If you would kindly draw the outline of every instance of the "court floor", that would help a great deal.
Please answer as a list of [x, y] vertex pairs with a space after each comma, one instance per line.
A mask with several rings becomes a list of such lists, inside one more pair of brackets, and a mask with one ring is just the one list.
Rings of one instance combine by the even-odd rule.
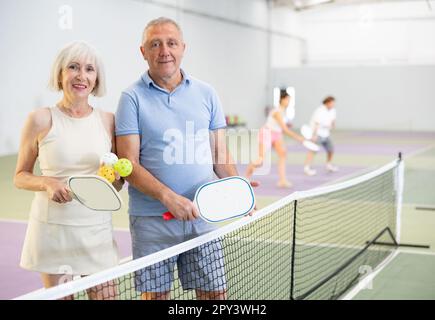
[[[336, 173], [328, 173], [324, 168], [324, 155], [321, 151], [316, 157], [314, 166], [318, 171], [318, 175], [311, 177], [305, 176], [302, 171], [302, 165], [305, 154], [304, 149], [292, 141], [288, 141], [287, 175], [294, 185], [293, 189], [281, 189], [276, 186], [277, 179], [276, 158], [273, 153], [270, 174], [254, 176], [261, 184], [256, 190], [258, 207], [263, 207], [296, 190], [306, 190], [317, 186], [334, 183], [363, 173], [389, 162], [395, 158], [400, 151], [404, 154], [406, 169], [401, 241], [405, 243], [428, 244], [431, 249], [402, 249], [377, 275], [369, 288], [363, 289], [353, 295], [353, 299], [435, 299], [435, 276], [433, 272], [435, 264], [435, 191], [433, 182], [435, 178], [435, 133], [373, 132], [338, 131], [334, 136], [336, 148], [336, 163], [341, 169]], [[28, 217], [28, 212], [33, 193], [15, 189], [12, 182], [16, 156], [0, 157], [0, 192], [3, 204], [0, 210], [0, 299], [9, 299], [42, 287], [38, 274], [20, 269], [18, 265]], [[125, 206], [120, 212], [114, 214], [114, 223], [118, 245], [122, 256], [127, 258], [130, 254], [130, 239], [128, 231], [128, 217]], [[246, 146], [236, 149], [232, 146], [234, 152], [246, 153]], [[237, 165], [242, 174], [247, 163]], [[123, 189], [122, 195], [127, 201], [127, 193]]]

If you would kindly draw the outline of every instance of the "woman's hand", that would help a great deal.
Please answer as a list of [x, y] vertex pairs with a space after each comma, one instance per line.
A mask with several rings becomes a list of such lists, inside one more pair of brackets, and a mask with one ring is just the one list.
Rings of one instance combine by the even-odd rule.
[[119, 173], [115, 171], [115, 180], [112, 184], [118, 192], [122, 190], [123, 186], [125, 181], [124, 180], [119, 174]]
[[71, 192], [67, 185], [66, 185], [61, 181], [57, 179], [53, 178], [47, 178], [46, 182], [45, 183], [45, 190], [48, 194], [48, 198], [53, 201], [59, 203], [64, 203], [72, 201]]

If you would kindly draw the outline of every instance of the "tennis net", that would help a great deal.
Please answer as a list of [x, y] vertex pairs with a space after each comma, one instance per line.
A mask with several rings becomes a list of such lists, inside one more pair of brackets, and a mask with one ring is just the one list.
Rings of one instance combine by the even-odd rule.
[[229, 299], [336, 299], [341, 297], [365, 275], [373, 271], [393, 255], [399, 242], [401, 195], [403, 184], [403, 161], [397, 160], [371, 172], [345, 182], [301, 192], [296, 192], [257, 212], [251, 217], [242, 218], [211, 232], [150, 255], [86, 277], [22, 296], [17, 299], [60, 299], [64, 298], [85, 299], [93, 298], [108, 299], [130, 299], [153, 298], [192, 299], [225, 297]]

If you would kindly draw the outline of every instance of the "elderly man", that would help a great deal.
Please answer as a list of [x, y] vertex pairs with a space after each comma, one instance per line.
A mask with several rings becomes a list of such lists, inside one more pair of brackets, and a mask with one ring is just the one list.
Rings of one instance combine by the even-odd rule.
[[[332, 164], [332, 161], [334, 153], [334, 147], [330, 135], [330, 131], [335, 128], [336, 115], [335, 104], [335, 98], [331, 96], [327, 96], [323, 101], [322, 105], [316, 109], [311, 118], [310, 125], [313, 131], [313, 135], [312, 140], [317, 143], [322, 145], [326, 152], [327, 158], [326, 169], [330, 172], [334, 172], [338, 171], [338, 167]], [[316, 174], [316, 170], [310, 168], [315, 154], [313, 151], [309, 151], [306, 158], [304, 166], [304, 173], [309, 176], [312, 176]]]
[[[140, 79], [122, 93], [116, 115], [116, 142], [119, 156], [131, 159], [134, 167], [133, 173], [129, 178], [129, 210], [133, 252], [135, 259], [169, 247], [208, 232], [216, 228], [198, 218], [198, 211], [192, 201], [196, 190], [199, 186], [212, 180], [238, 174], [225, 143], [225, 118], [220, 101], [214, 89], [209, 85], [192, 77], [180, 68], [186, 46], [181, 29], [175, 21], [167, 18], [158, 18], [148, 23], [144, 31], [140, 50], [149, 67]], [[221, 241], [214, 241], [137, 272], [135, 276], [136, 287], [142, 294], [142, 299], [168, 299], [176, 263], [179, 277], [184, 289], [196, 290], [197, 299], [226, 299], [226, 282]], [[176, 219], [169, 221], [162, 220], [162, 214], [169, 210]]]

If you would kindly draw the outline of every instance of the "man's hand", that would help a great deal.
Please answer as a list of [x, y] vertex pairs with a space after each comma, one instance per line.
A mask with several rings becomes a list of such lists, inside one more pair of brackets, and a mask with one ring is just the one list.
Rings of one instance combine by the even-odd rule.
[[173, 193], [166, 196], [162, 203], [174, 217], [175, 219], [183, 221], [194, 220], [200, 216], [198, 210], [192, 201], [182, 196]]
[[250, 185], [254, 188], [258, 187], [260, 184], [258, 181], [250, 181]]
[[[258, 187], [261, 184], [257, 181], [250, 181], [250, 185], [254, 188]], [[250, 213], [249, 211], [248, 216], [252, 216], [253, 215], [256, 210], [257, 212], [257, 208], [256, 204], [254, 208]]]

